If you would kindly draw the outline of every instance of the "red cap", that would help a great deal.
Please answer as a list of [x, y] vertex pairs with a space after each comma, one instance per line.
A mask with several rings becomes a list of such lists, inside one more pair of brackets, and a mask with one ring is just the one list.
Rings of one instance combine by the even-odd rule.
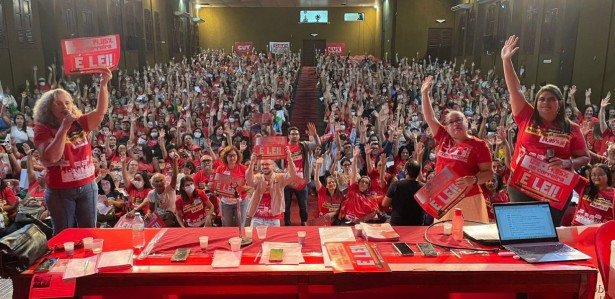
[[456, 216], [460, 216], [464, 215], [462, 213], [462, 209], [458, 208], [456, 208], [454, 212], [454, 215]]

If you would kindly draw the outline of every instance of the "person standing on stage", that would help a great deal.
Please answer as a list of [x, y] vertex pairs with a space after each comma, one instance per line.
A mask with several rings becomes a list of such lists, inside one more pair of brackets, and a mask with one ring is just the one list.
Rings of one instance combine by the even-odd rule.
[[[313, 139], [313, 141], [300, 141], [300, 135], [298, 127], [290, 127], [288, 130], [288, 136], [289, 146], [293, 158], [292, 160], [295, 165], [297, 171], [297, 175], [304, 179], [309, 180], [311, 172], [311, 165], [309, 162], [309, 157], [311, 153], [316, 147], [321, 145], [320, 138], [317, 133], [314, 122], [307, 125], [309, 134]], [[284, 215], [285, 226], [291, 226], [291, 209], [292, 195], [295, 194], [299, 203], [300, 213], [301, 225], [306, 225], [308, 216], [307, 207], [307, 197], [308, 193], [307, 188], [307, 185], [302, 186], [287, 186], [284, 191], [285, 205], [285, 217]]]
[[107, 85], [113, 76], [109, 69], [100, 69], [101, 76], [100, 87], [96, 109], [83, 115], [75, 105], [72, 96], [63, 89], [55, 89], [45, 92], [37, 102], [34, 108], [35, 133], [34, 142], [39, 153], [41, 162], [47, 167], [48, 181], [46, 185], [45, 198], [52, 220], [54, 235], [69, 227], [95, 227], [96, 221], [96, 203], [98, 195], [98, 189], [95, 180], [95, 168], [92, 156], [92, 149], [89, 139], [88, 133], [100, 125], [107, 111], [109, 94]]
[[424, 118], [434, 135], [437, 146], [435, 174], [448, 167], [459, 175], [456, 184], [462, 188], [466, 188], [465, 197], [439, 220], [448, 220], [452, 219], [454, 208], [462, 208], [465, 219], [487, 223], [488, 217], [485, 199], [479, 186], [493, 178], [492, 161], [490, 150], [485, 141], [469, 135], [468, 130], [468, 122], [463, 113], [459, 111], [451, 111], [446, 115], [444, 127], [435, 117], [431, 102], [430, 94], [433, 84], [433, 79], [431, 75], [424, 80], [421, 88], [422, 98], [422, 107]]
[[[510, 102], [513, 118], [519, 129], [515, 148], [511, 164], [513, 174], [520, 160], [526, 155], [530, 155], [542, 160], [546, 160], [551, 167], [566, 169], [573, 171], [578, 168], [589, 163], [590, 159], [586, 143], [581, 132], [579, 125], [572, 122], [565, 116], [565, 108], [563, 95], [558, 87], [550, 84], [544, 86], [537, 92], [532, 106], [524, 97], [512, 62], [512, 58], [518, 49], [518, 38], [513, 35], [506, 42], [501, 51], [505, 80], [510, 96]], [[539, 199], [528, 196], [509, 186], [510, 202], [538, 201]], [[553, 221], [556, 226], [560, 224], [563, 215], [571, 198], [562, 210], [551, 208]]]
[[[272, 170], [275, 165], [273, 160], [267, 159], [261, 160], [254, 156], [251, 160], [246, 173], [246, 183], [254, 189], [248, 210], [247, 215], [251, 219], [250, 226], [280, 226], [280, 221], [285, 210], [284, 189], [297, 175], [295, 164], [292, 161], [292, 152], [287, 147], [287, 171], [283, 173], [276, 173]], [[254, 168], [258, 160], [260, 160], [260, 174], [254, 174]]]

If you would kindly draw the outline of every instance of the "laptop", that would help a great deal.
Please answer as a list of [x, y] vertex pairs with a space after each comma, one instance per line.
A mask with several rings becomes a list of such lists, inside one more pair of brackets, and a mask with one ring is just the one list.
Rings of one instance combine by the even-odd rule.
[[521, 203], [494, 204], [493, 207], [501, 245], [506, 249], [516, 254], [521, 258], [529, 263], [536, 263], [562, 261], [584, 260], [592, 258], [591, 257], [559, 241], [556, 230], [552, 220], [549, 204], [546, 202], [525, 202]]

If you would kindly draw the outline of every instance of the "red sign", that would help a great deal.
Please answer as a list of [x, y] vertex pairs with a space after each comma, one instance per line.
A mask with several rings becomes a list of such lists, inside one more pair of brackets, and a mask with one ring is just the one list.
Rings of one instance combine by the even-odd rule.
[[233, 49], [235, 53], [239, 54], [240, 55], [246, 55], [252, 53], [252, 52], [254, 49], [254, 47], [253, 42], [249, 41], [247, 42], [235, 42]]
[[254, 124], [255, 123], [256, 123], [264, 125], [271, 125], [273, 122], [273, 115], [270, 113], [254, 113], [251, 118]]
[[386, 262], [384, 261], [375, 244], [360, 242], [335, 242], [333, 243], [326, 243], [325, 246], [329, 255], [333, 269], [335, 273], [344, 272], [389, 272], [391, 271]]
[[327, 42], [326, 45], [326, 52], [330, 54], [337, 54], [344, 55], [346, 52], [346, 47], [345, 43], [342, 42], [338, 43], [331, 42]]
[[582, 188], [586, 185], [587, 180], [581, 176], [573, 172], [559, 168], [550, 168], [548, 163], [540, 159], [527, 155], [525, 155], [517, 167], [511, 178], [510, 185], [527, 195], [538, 200], [549, 202], [550, 206], [559, 210], [563, 210], [573, 190], [577, 188]]
[[62, 40], [61, 44], [62, 48], [65, 73], [68, 75], [78, 73], [91, 73], [94, 69], [104, 68], [117, 69], [120, 58], [120, 39], [119, 35], [109, 35], [107, 36], [91, 37]]
[[430, 181], [417, 192], [414, 196], [417, 201], [424, 211], [433, 217], [439, 219], [464, 197], [467, 188], [462, 188], [456, 184], [456, 180], [460, 177], [449, 168], [445, 168], [434, 176]]
[[270, 159], [274, 160], [281, 159], [285, 159], [287, 155], [286, 152], [287, 141], [287, 137], [283, 136], [272, 136], [268, 137], [257, 137], [255, 140], [255, 145], [253, 150], [253, 154], [263, 159]]
[[224, 174], [216, 173], [214, 179], [214, 190], [220, 195], [224, 197], [233, 198], [236, 196], [236, 193], [240, 193], [239, 188], [240, 187], [245, 185], [245, 181], [243, 179]]

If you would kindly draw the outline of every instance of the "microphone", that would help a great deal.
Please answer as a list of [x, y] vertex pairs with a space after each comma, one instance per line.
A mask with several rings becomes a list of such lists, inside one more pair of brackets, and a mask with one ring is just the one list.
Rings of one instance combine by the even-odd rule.
[[546, 161], [549, 162], [551, 158], [552, 159], [555, 156], [554, 151], [552, 148], [548, 148], [550, 149], [547, 149], [546, 156]]

